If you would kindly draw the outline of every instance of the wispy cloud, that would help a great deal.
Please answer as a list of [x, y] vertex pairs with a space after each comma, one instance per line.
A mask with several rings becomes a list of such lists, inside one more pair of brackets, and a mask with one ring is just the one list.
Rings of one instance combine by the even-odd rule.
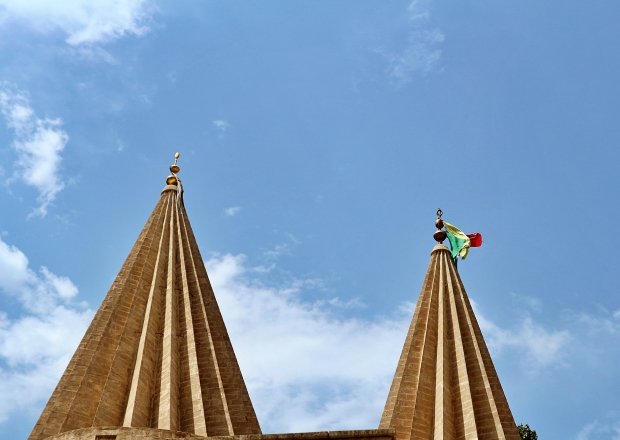
[[39, 206], [32, 214], [43, 217], [47, 214], [48, 207], [56, 198], [58, 193], [63, 190], [64, 184], [60, 175], [61, 154], [69, 140], [69, 136], [62, 128], [62, 121], [58, 118], [41, 118], [36, 115], [25, 93], [0, 83], [0, 110], [4, 117], [7, 125], [16, 134], [11, 146], [17, 155], [12, 179], [17, 179], [37, 190]]
[[125, 143], [119, 139], [117, 139], [116, 144], [116, 151], [119, 153], [121, 153], [125, 151]]
[[613, 336], [620, 335], [620, 308], [614, 311], [610, 311], [602, 307], [598, 307], [597, 313], [585, 313], [587, 312], [572, 313], [571, 317], [574, 321], [583, 325], [588, 333], [592, 335], [603, 333]]
[[272, 262], [279, 259], [281, 256], [290, 255], [292, 248], [302, 243], [297, 237], [292, 234], [287, 232], [288, 233], [284, 233], [285, 240], [282, 242], [271, 247], [263, 252], [263, 255], [267, 261]]
[[370, 319], [342, 316], [342, 301], [336, 298], [332, 301], [306, 301], [301, 298], [304, 290], [315, 284], [292, 279], [282, 284], [261, 282], [244, 256], [227, 254], [214, 257], [205, 262], [207, 267], [257, 412], [265, 430], [272, 432], [294, 432], [326, 429], [368, 428], [376, 425], [384, 404], [411, 315], [411, 310], [399, 311], [392, 316]]
[[231, 125], [228, 121], [220, 119], [212, 120], [212, 124], [216, 131], [219, 139], [222, 139], [226, 133], [231, 127]]
[[20, 312], [13, 316], [0, 309], [0, 395], [13, 397], [0, 400], [0, 423], [7, 420], [18, 411], [38, 408], [48, 397], [61, 374], [92, 316], [92, 311], [82, 304], [74, 302], [79, 290], [69, 278], [55, 274], [44, 266], [37, 272], [30, 268], [28, 259], [22, 251], [0, 239], [0, 295], [7, 295], [19, 304]]
[[430, 9], [429, 0], [412, 0], [407, 9], [409, 28], [406, 40], [399, 49], [389, 50], [382, 48], [376, 50], [386, 59], [388, 64], [386, 70], [389, 77], [397, 86], [402, 86], [412, 81], [414, 75], [424, 75], [436, 69], [442, 54], [441, 43], [445, 40], [445, 35], [439, 29], [432, 26], [430, 22]]
[[595, 420], [585, 425], [576, 435], [575, 440], [596, 440], [601, 439], [616, 440], [620, 440], [620, 418], [616, 417], [616, 420]]
[[56, 275], [43, 265], [37, 273], [30, 268], [28, 259], [24, 253], [16, 247], [8, 244], [0, 238], [0, 292], [10, 296], [18, 301], [24, 308], [33, 313], [42, 314], [61, 303], [69, 301], [77, 295], [78, 289], [69, 278]]
[[523, 353], [523, 365], [533, 373], [543, 368], [564, 365], [571, 336], [569, 330], [554, 330], [548, 329], [528, 315], [523, 318], [518, 327], [510, 329], [501, 327], [485, 317], [478, 308], [476, 304], [472, 301], [476, 316], [490, 350], [496, 354], [505, 349], [512, 349]]
[[285, 243], [280, 243], [265, 251], [263, 254], [266, 258], [271, 260], [275, 260], [279, 258], [283, 255], [289, 255], [290, 253], [291, 245], [290, 241]]
[[105, 63], [113, 65], [119, 64], [119, 61], [109, 52], [100, 46], [94, 45], [82, 45], [78, 46], [70, 46], [66, 51], [69, 55], [77, 57], [89, 62], [100, 63]]
[[21, 1], [17, 0], [0, 0], [0, 23], [13, 21], [26, 24], [38, 32], [47, 33], [58, 31], [65, 33], [67, 43], [74, 46], [105, 43], [129, 35], [141, 36], [149, 30], [148, 25], [154, 12], [155, 8], [151, 0], [116, 0], [112, 3], [105, 0], [70, 0], [58, 1], [36, 0]]
[[239, 206], [231, 206], [233, 207], [228, 207], [224, 209], [224, 212], [226, 216], [232, 217], [236, 215], [241, 211], [241, 207]]
[[542, 301], [538, 298], [532, 296], [514, 293], [509, 294], [513, 300], [517, 303], [523, 306], [523, 305], [530, 309], [532, 312], [539, 313], [542, 311], [543, 306]]

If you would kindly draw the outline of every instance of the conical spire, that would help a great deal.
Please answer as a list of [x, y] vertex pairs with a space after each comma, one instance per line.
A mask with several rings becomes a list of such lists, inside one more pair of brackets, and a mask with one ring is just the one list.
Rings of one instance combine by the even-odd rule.
[[29, 438], [35, 440], [80, 428], [97, 427], [142, 427], [184, 432], [205, 436], [260, 434], [260, 428], [183, 204], [181, 183], [177, 175], [180, 170], [176, 159], [160, 198], [40, 417]]
[[[395, 428], [395, 440], [449, 440], [474, 439], [489, 440], [493, 439], [520, 440], [519, 435], [504, 393], [466, 292], [447, 247], [440, 243], [432, 250], [430, 263], [422, 288], [388, 397], [379, 428]], [[442, 242], [445, 238], [445, 233], [439, 233], [442, 226], [440, 217], [437, 223], [436, 241]]]

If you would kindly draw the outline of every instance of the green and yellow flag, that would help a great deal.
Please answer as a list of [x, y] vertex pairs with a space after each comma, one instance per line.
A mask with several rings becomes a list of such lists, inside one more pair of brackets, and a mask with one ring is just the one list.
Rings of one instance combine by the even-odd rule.
[[480, 233], [466, 234], [456, 227], [444, 221], [443, 221], [450, 244], [452, 257], [455, 262], [457, 261], [457, 257], [461, 256], [461, 259], [465, 259], [469, 251], [469, 247], [479, 247], [482, 243], [482, 237]]

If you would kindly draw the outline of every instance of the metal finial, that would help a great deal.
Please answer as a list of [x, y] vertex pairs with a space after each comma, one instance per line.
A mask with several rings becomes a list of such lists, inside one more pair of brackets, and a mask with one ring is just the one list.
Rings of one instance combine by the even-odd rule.
[[441, 229], [445, 226], [444, 225], [442, 218], [443, 212], [441, 209], [437, 209], [436, 213], [437, 217], [435, 221], [435, 225], [437, 229], [433, 235], [434, 239], [439, 243], [443, 243], [447, 236], [446, 232]]
[[175, 157], [174, 163], [169, 167], [170, 170], [172, 174], [166, 178], [166, 183], [169, 185], [177, 185], [178, 179], [176, 175], [180, 172], [180, 168], [178, 165], [178, 160], [180, 156], [180, 152], [176, 152], [174, 157]]
[[178, 152], [176, 153], [175, 154], [175, 158], [174, 163], [170, 166], [170, 170], [173, 174], [177, 174], [180, 170], [180, 168], [178, 165], [178, 160], [180, 156], [180, 153]]

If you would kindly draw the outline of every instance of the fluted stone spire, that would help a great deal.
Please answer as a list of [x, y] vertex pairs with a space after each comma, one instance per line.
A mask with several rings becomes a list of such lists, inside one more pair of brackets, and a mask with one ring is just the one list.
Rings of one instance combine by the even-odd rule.
[[[495, 369], [466, 292], [447, 247], [438, 243], [432, 251], [430, 264], [422, 288], [388, 397], [379, 428], [395, 428], [395, 440], [451, 440], [472, 439], [489, 440], [493, 439], [520, 440], [519, 434]], [[445, 239], [445, 234], [437, 234], [443, 225], [438, 211], [436, 239], [439, 243]]]
[[201, 436], [219, 436], [261, 433], [260, 428], [184, 207], [177, 152], [176, 159], [158, 202], [30, 435], [30, 440], [38, 440], [81, 428], [98, 427], [156, 428], [161, 430], [180, 431]]

